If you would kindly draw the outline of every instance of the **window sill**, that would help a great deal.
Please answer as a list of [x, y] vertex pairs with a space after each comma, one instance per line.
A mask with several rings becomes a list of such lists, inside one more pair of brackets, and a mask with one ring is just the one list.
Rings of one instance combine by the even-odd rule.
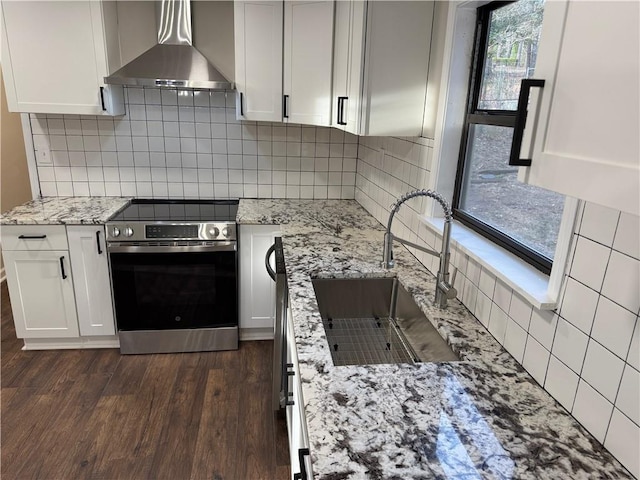
[[[454, 220], [451, 230], [451, 247], [463, 252], [523, 297], [535, 307], [544, 310], [554, 310], [557, 306], [557, 298], [549, 295], [549, 277], [514, 255], [491, 242], [474, 231]], [[445, 219], [420, 215], [420, 219], [427, 227], [441, 236]]]

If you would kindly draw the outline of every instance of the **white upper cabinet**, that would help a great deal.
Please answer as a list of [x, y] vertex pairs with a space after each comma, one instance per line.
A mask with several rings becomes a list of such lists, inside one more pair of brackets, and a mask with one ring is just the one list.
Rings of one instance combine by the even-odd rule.
[[639, 116], [640, 94], [640, 38], [639, 31], [640, 3], [617, 1], [612, 2], [559, 1], [546, 3], [541, 37], [534, 78], [545, 80], [544, 89], [533, 89], [521, 157], [532, 159], [531, 167], [521, 167], [521, 178], [531, 184], [637, 215], [640, 215], [640, 154], [638, 137], [640, 130]]
[[90, 226], [68, 226], [67, 231], [70, 261], [74, 279], [74, 287], [80, 334], [82, 336], [94, 336], [115, 335], [115, 324], [108, 263], [105, 240], [105, 230], [103, 225], [92, 225]]
[[77, 1], [28, 1], [8, 0], [1, 3], [0, 11], [2, 26], [2, 62], [9, 110], [16, 112], [71, 114], [114, 115], [124, 114], [123, 87], [107, 86], [102, 79], [120, 66], [120, 58], [117, 31], [117, 11], [115, 2], [81, 0]]
[[312, 125], [331, 126], [331, 119], [332, 65], [333, 45], [334, 1], [292, 0], [284, 0], [284, 83], [283, 116], [286, 122]]
[[332, 126], [357, 135], [385, 135], [417, 136], [422, 132], [434, 5], [432, 1], [376, 1], [349, 0], [337, 2], [335, 23], [333, 72], [334, 77]]
[[282, 121], [282, 100], [283, 4], [282, 0], [278, 1], [256, 0], [235, 0], [234, 5], [235, 69], [235, 77], [237, 93], [237, 104], [236, 112], [239, 119], [261, 121]]

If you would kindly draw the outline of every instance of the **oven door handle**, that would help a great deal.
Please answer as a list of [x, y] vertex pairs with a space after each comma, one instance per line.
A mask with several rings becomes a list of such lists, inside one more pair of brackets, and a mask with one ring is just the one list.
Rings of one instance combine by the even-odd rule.
[[108, 251], [111, 253], [138, 253], [142, 254], [147, 253], [186, 253], [209, 252], [236, 251], [237, 247], [235, 242], [220, 242], [214, 245], [173, 246], [123, 245], [108, 245]]
[[265, 266], [268, 274], [274, 282], [275, 280], [276, 282], [276, 273], [273, 269], [270, 264], [270, 259], [271, 255], [275, 252], [276, 246], [275, 242], [274, 244], [270, 246], [266, 253], [265, 260]]

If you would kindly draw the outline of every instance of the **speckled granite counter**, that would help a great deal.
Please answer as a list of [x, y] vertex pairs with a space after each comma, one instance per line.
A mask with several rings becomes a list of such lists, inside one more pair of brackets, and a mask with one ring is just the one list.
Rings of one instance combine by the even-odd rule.
[[[297, 348], [314, 475], [318, 479], [449, 479], [474, 478], [525, 479], [632, 478], [626, 470], [530, 377], [463, 306], [454, 300], [445, 311], [432, 307], [434, 280], [404, 248], [395, 246], [396, 267], [391, 271], [381, 270], [380, 263], [383, 235], [383, 227], [354, 201], [241, 200], [237, 218], [240, 224], [281, 224]], [[334, 367], [316, 302], [310, 277], [385, 276], [396, 275], [460, 357], [461, 362]]]
[[0, 225], [27, 224], [103, 224], [126, 206], [130, 202], [130, 198], [116, 197], [46, 197], [28, 202], [0, 215]]

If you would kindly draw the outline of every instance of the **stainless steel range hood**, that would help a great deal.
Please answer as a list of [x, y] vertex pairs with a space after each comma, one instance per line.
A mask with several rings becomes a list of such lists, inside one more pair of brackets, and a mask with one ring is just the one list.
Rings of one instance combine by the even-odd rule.
[[162, 0], [158, 5], [158, 44], [147, 51], [105, 79], [105, 83], [114, 85], [197, 88], [220, 90], [234, 89], [234, 84], [225, 78], [192, 44], [191, 4], [189, 0]]

